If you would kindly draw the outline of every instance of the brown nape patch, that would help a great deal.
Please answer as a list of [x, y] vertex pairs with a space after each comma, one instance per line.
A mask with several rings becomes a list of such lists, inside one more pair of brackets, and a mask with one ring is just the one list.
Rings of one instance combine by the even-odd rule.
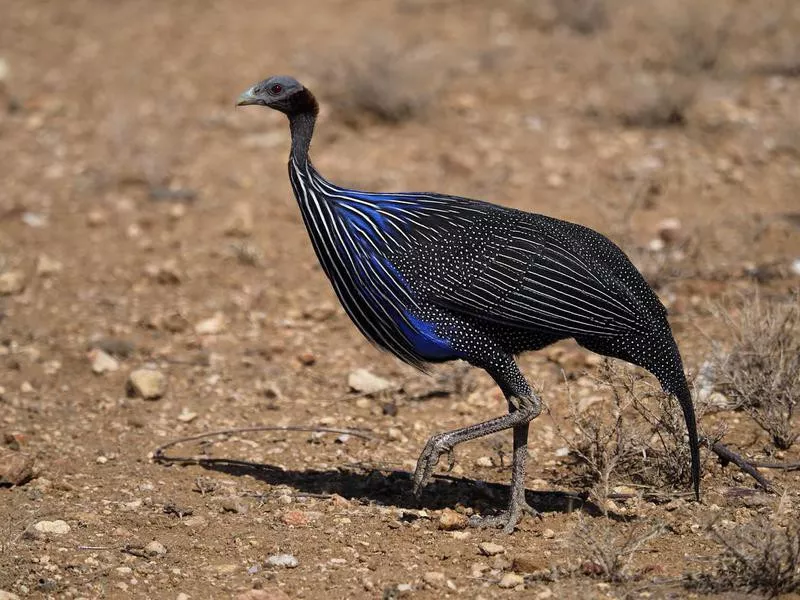
[[292, 97], [292, 102], [293, 112], [298, 114], [303, 113], [311, 113], [315, 116], [317, 116], [319, 112], [319, 106], [317, 101], [313, 94], [305, 87]]

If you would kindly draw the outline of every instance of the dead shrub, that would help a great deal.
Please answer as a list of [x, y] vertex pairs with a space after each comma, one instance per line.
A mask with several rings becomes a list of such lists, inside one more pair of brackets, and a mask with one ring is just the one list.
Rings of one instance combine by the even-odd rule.
[[[595, 379], [600, 397], [588, 397], [582, 401], [574, 399], [570, 390], [570, 416], [571, 432], [565, 432], [557, 427], [559, 435], [564, 439], [574, 460], [574, 477], [579, 485], [592, 485], [592, 495], [602, 508], [614, 486], [624, 483], [631, 483], [649, 488], [660, 488], [682, 484], [688, 485], [691, 480], [690, 454], [682, 412], [675, 399], [663, 392], [640, 370], [621, 362], [606, 359]], [[697, 401], [694, 406], [699, 420], [706, 408]], [[586, 407], [586, 399], [595, 401]]]
[[718, 66], [722, 51], [729, 38], [733, 24], [734, 10], [720, 11], [718, 6], [710, 3], [694, 2], [684, 2], [677, 5], [668, 5], [672, 8], [663, 18], [671, 36], [671, 42], [666, 50], [671, 69], [679, 73], [692, 74], [711, 71]]
[[789, 303], [766, 303], [758, 298], [743, 305], [737, 319], [726, 312], [721, 313], [733, 341], [727, 352], [718, 346], [714, 353], [714, 383], [716, 390], [727, 396], [735, 408], [745, 411], [759, 426], [771, 436], [773, 444], [779, 449], [786, 450], [794, 444], [799, 434], [793, 427], [794, 411], [800, 399], [800, 297], [794, 296]]
[[330, 98], [334, 114], [350, 127], [359, 127], [369, 120], [391, 124], [396, 124], [419, 117], [427, 110], [441, 83], [426, 66], [426, 56], [412, 49], [403, 48], [390, 40], [373, 38], [356, 51], [344, 51], [325, 63], [331, 68], [321, 75], [330, 91]]
[[631, 568], [632, 560], [638, 551], [648, 542], [664, 532], [664, 526], [660, 524], [626, 525], [604, 519], [597, 519], [590, 524], [585, 521], [580, 523], [573, 534], [575, 547], [578, 555], [584, 561], [580, 566], [581, 574], [596, 577], [612, 583], [621, 583], [638, 578]]
[[716, 560], [713, 570], [709, 573], [686, 575], [686, 587], [705, 593], [720, 593], [732, 591], [760, 592], [771, 598], [800, 591], [800, 528], [796, 522], [792, 522], [786, 528], [773, 526], [767, 520], [761, 520], [726, 533], [712, 527], [709, 535], [723, 547], [723, 551]]
[[653, 128], [684, 126], [687, 122], [687, 113], [694, 102], [697, 90], [696, 81], [686, 78], [678, 78], [642, 73], [632, 78], [625, 78], [623, 83], [613, 92], [612, 111], [620, 122], [626, 127]]

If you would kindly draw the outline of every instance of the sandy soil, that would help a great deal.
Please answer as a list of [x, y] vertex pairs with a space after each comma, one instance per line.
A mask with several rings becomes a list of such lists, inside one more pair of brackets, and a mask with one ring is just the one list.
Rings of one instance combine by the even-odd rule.
[[[617, 503], [611, 525], [570, 475], [576, 468], [558, 431], [569, 431], [566, 377], [586, 395], [596, 394], [597, 360], [568, 343], [520, 360], [553, 411], [532, 425], [528, 494], [544, 519], [526, 519], [511, 537], [494, 530], [440, 530], [443, 509], [486, 514], [505, 505], [510, 435], [499, 435], [458, 448], [452, 479], [438, 478], [418, 501], [411, 493], [408, 475], [428, 435], [502, 414], [505, 402], [486, 375], [449, 364], [424, 376], [370, 346], [347, 320], [316, 262], [286, 177], [288, 130], [281, 115], [232, 107], [239, 93], [265, 75], [290, 72], [314, 90], [324, 107], [313, 150], [316, 167], [334, 182], [372, 190], [435, 190], [480, 198], [587, 224], [619, 242], [659, 287], [690, 374], [708, 359], [712, 341], [730, 341], [713, 308], [758, 295], [767, 303], [787, 301], [798, 287], [800, 152], [800, 7], [791, 2], [694, 2], [566, 2], [560, 12], [549, 2], [459, 0], [163, 2], [151, 0], [32, 0], [4, 3], [0, 23], [0, 272], [0, 439], [5, 465], [33, 463], [33, 477], [19, 486], [0, 487], [0, 597], [99, 598], [491, 598], [684, 597], [683, 576], [709, 570], [722, 550], [705, 529], [714, 518], [735, 529], [763, 516], [779, 524], [798, 518], [798, 475], [768, 471], [784, 494], [763, 494], [738, 471], [705, 455], [702, 504], [687, 502], [684, 482], [660, 489], [657, 503], [639, 488]], [[605, 545], [615, 536], [638, 535], [655, 523], [664, 528], [634, 553], [624, 582], [607, 582], [579, 541], [587, 527]], [[259, 425], [346, 428], [365, 436], [283, 431], [244, 433], [176, 446], [169, 454], [227, 459], [202, 466], [161, 465], [151, 460], [157, 446], [186, 435]], [[728, 425], [727, 442], [749, 456], [797, 461], [798, 447], [776, 454], [768, 436], [743, 413], [716, 412], [703, 426]], [[164, 375], [166, 392], [152, 401], [125, 392], [130, 373], [144, 367]], [[353, 392], [347, 378], [360, 368], [390, 382], [372, 396]], [[107, 372], [94, 373], [100, 347], [113, 356]]]

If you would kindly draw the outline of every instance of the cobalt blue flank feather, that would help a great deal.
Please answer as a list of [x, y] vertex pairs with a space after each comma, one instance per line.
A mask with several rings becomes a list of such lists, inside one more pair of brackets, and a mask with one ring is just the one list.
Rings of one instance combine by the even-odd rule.
[[432, 193], [373, 193], [342, 188], [325, 180], [311, 163], [308, 153], [319, 107], [312, 94], [293, 77], [270, 77], [241, 95], [239, 105], [263, 105], [287, 114], [293, 139], [288, 167], [291, 184], [315, 253], [340, 302], [355, 325], [371, 342], [421, 370], [428, 363], [462, 359], [490, 373], [508, 400], [509, 413], [474, 425], [432, 436], [419, 459], [413, 478], [415, 493], [419, 493], [432, 474], [440, 457], [459, 443], [507, 429], [513, 429], [512, 487], [509, 509], [495, 521], [511, 532], [523, 512], [536, 512], [526, 503], [524, 476], [529, 422], [541, 412], [541, 403], [516, 364], [515, 355], [542, 348], [564, 338], [572, 338], [590, 350], [640, 365], [655, 375], [665, 390], [677, 397], [687, 425], [691, 454], [691, 471], [695, 494], [699, 497], [699, 447], [693, 405], [664, 306], [623, 252], [607, 238], [583, 226], [471, 199]]

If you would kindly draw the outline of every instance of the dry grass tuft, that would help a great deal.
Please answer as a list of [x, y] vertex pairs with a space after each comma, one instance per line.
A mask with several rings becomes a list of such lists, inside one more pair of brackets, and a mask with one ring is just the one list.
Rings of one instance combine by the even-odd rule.
[[710, 534], [723, 548], [711, 573], [687, 576], [686, 584], [689, 588], [706, 593], [719, 593], [737, 590], [751, 592], [759, 592], [771, 598], [800, 591], [800, 527], [794, 521], [786, 528], [773, 526], [767, 520], [763, 520], [738, 528], [732, 532], [721, 532], [712, 527]]
[[727, 352], [718, 347], [714, 354], [715, 376], [715, 387], [732, 401], [734, 407], [743, 410], [765, 431], [769, 433], [775, 446], [783, 450], [790, 448], [800, 435], [794, 428], [793, 420], [795, 408], [800, 402], [800, 297], [796, 296], [788, 303], [765, 303], [759, 299], [744, 304], [739, 317], [735, 319], [727, 312], [722, 314], [734, 343]]

